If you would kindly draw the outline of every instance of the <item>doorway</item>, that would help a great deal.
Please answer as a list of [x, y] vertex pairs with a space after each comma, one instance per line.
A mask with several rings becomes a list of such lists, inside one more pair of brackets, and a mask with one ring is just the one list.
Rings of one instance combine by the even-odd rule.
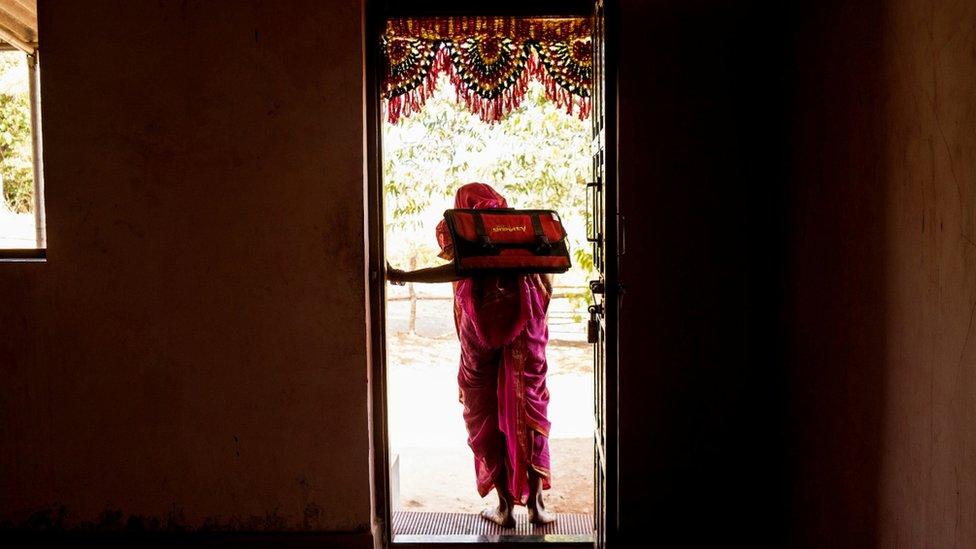
[[[573, 66], [574, 42], [567, 29], [584, 29], [588, 43], [593, 31], [593, 5], [580, 3], [576, 12], [554, 11], [498, 15], [398, 12], [383, 6], [372, 13], [370, 41], [375, 42], [370, 77], [370, 249], [373, 357], [372, 383], [376, 510], [387, 541], [394, 544], [434, 542], [553, 542], [588, 545], [601, 541], [607, 503], [605, 428], [606, 369], [599, 366], [606, 356], [605, 249], [605, 200], [610, 196], [596, 159], [606, 158], [592, 110], [596, 104], [602, 123], [604, 105], [588, 95], [605, 89], [594, 81], [599, 69], [585, 72], [586, 82], [575, 81], [586, 67]], [[468, 449], [456, 382], [459, 346], [453, 323], [453, 296], [450, 284], [390, 287], [383, 280], [384, 264], [410, 269], [441, 263], [432, 233], [441, 213], [452, 205], [455, 188], [468, 181], [488, 182], [509, 197], [512, 207], [557, 209], [565, 221], [573, 250], [574, 271], [557, 276], [549, 311], [550, 342], [548, 348], [552, 458], [558, 489], [545, 491], [547, 503], [558, 515], [555, 524], [533, 528], [520, 512], [516, 529], [501, 529], [479, 518], [476, 511], [492, 502], [475, 493], [473, 453]], [[483, 70], [486, 55], [504, 70]], [[485, 27], [500, 29], [494, 39], [483, 40]]]

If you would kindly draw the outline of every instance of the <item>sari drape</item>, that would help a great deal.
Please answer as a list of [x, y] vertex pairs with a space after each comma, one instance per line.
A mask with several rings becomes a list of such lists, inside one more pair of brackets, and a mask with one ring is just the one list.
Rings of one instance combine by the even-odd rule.
[[[501, 467], [505, 467], [507, 484], [516, 504], [525, 505], [529, 490], [527, 474], [530, 468], [542, 477], [543, 490], [551, 487], [550, 461], [548, 440], [550, 425], [547, 415], [549, 392], [546, 385], [547, 364], [545, 350], [548, 339], [547, 312], [551, 292], [539, 275], [521, 275], [505, 274], [465, 278], [454, 283], [454, 317], [461, 348], [458, 376], [459, 395], [468, 436], [468, 444], [473, 452], [478, 493], [483, 497], [493, 489]], [[455, 201], [455, 208], [507, 208], [505, 199], [486, 184], [472, 183], [459, 188]], [[436, 230], [442, 258], [453, 258], [449, 234], [443, 220]]]

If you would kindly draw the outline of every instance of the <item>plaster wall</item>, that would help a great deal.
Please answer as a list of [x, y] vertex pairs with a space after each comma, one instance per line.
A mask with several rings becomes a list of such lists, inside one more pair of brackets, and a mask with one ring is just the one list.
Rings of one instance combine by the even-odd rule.
[[364, 100], [361, 3], [340, 1], [146, 2], [100, 0], [43, 2], [39, 7], [49, 260], [34, 264], [0, 264], [0, 519], [7, 525], [118, 528], [368, 531], [370, 522], [364, 252]]

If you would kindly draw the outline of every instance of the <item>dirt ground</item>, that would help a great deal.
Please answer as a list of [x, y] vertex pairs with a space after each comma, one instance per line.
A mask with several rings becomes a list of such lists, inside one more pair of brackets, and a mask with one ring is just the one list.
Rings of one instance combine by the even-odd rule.
[[[494, 492], [483, 499], [477, 495], [472, 454], [467, 445], [456, 448], [428, 448], [406, 447], [399, 450], [399, 503], [402, 510], [415, 511], [476, 513], [484, 508], [497, 502]], [[551, 464], [553, 476], [551, 490], [543, 492], [548, 509], [560, 513], [593, 513], [593, 444], [591, 438], [550, 439]]]
[[[399, 504], [403, 510], [447, 512], [477, 512], [494, 501], [494, 492], [483, 500], [476, 493], [472, 452], [467, 446], [456, 381], [459, 348], [455, 335], [452, 331], [437, 338], [391, 332], [387, 338], [389, 374], [388, 396], [391, 458], [398, 458]], [[591, 513], [593, 508], [593, 400], [592, 357], [590, 347], [582, 342], [553, 339], [546, 352], [549, 368], [547, 382], [551, 395], [549, 415], [552, 425], [550, 442], [552, 489], [544, 494], [551, 510], [563, 513]]]

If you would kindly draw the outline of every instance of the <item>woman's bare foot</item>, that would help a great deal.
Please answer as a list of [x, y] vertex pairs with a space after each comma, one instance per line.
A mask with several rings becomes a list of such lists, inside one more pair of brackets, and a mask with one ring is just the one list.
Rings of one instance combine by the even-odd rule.
[[531, 523], [538, 526], [549, 524], [555, 521], [555, 515], [545, 509], [541, 495], [536, 497], [538, 498], [530, 499], [527, 505], [528, 516]]
[[549, 524], [555, 521], [555, 515], [546, 510], [542, 495], [542, 476], [530, 469], [529, 476], [529, 486], [530, 492], [526, 506], [530, 523], [539, 526]]
[[507, 472], [503, 466], [498, 471], [495, 478], [495, 488], [499, 502], [497, 507], [484, 509], [481, 513], [481, 517], [505, 528], [513, 528], [516, 524], [515, 518], [513, 513], [514, 507], [514, 498], [507, 487]]
[[511, 507], [506, 507], [501, 504], [495, 508], [486, 508], [480, 513], [481, 517], [505, 528], [511, 528], [515, 527], [516, 523]]

